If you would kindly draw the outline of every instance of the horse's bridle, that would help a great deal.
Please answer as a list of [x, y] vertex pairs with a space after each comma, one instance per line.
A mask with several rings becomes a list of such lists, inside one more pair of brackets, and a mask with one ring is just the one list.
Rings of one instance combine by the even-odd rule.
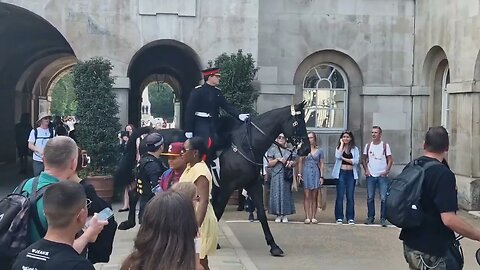
[[[293, 145], [293, 149], [291, 151], [282, 145], [274, 141], [274, 144], [279, 147], [285, 149], [290, 152], [289, 159], [295, 150], [301, 147], [303, 140], [301, 136], [298, 136], [298, 121], [297, 117], [303, 113], [300, 111], [296, 111], [294, 105], [290, 105], [290, 113], [294, 120], [292, 124], [294, 130], [292, 136], [287, 137], [287, 142], [289, 142]], [[253, 160], [246, 155], [232, 142], [232, 150], [237, 153], [238, 153], [245, 159], [249, 162], [255, 165], [259, 166], [263, 166], [263, 163], [258, 163], [254, 160], [256, 159], [254, 154], [252, 144], [251, 146], [250, 138], [248, 138], [249, 147], [253, 157]], [[247, 134], [249, 133], [248, 128], [249, 125], [253, 126], [258, 131], [265, 136], [269, 136], [265, 132], [252, 121], [249, 119], [246, 120], [247, 128]]]

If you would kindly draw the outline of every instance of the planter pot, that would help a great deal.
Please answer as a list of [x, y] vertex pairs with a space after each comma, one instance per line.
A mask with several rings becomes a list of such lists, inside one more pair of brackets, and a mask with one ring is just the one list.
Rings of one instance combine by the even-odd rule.
[[114, 192], [114, 186], [113, 177], [111, 176], [88, 176], [86, 180], [86, 181], [94, 187], [96, 192], [98, 196], [107, 202], [111, 204], [112, 200]]

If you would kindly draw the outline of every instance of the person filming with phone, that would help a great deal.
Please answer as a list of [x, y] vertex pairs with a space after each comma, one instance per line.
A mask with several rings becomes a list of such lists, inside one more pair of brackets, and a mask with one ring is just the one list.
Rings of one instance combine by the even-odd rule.
[[87, 244], [86, 251], [87, 258], [91, 263], [108, 262], [113, 249], [113, 242], [117, 227], [117, 223], [113, 216], [112, 206], [101, 198], [99, 197], [94, 188], [86, 179], [81, 179], [78, 175], [78, 173], [90, 164], [90, 157], [85, 150], [78, 148], [78, 160], [75, 174], [71, 176], [68, 180], [81, 184], [87, 197], [88, 202], [88, 216], [89, 218], [93, 217], [95, 213], [98, 213], [98, 218], [101, 220], [108, 221], [108, 223], [99, 234], [95, 242]]
[[[48, 224], [47, 234], [41, 239], [20, 252], [13, 266], [12, 270], [35, 269], [51, 269], [74, 270], [94, 270], [93, 264], [84, 257], [80, 255], [74, 247], [75, 235], [84, 227], [87, 220], [87, 199], [82, 186], [77, 183], [66, 181], [62, 181], [48, 186], [44, 194], [43, 201], [43, 208]], [[92, 218], [97, 220], [97, 214]]]

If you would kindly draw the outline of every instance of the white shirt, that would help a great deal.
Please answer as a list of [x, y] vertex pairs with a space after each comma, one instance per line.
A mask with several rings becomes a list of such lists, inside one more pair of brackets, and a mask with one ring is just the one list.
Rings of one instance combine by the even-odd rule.
[[[35, 141], [35, 138], [34, 129], [31, 130], [28, 140], [28, 142], [33, 144], [38, 148], [44, 150], [45, 146], [50, 138], [50, 132], [48, 128], [44, 129], [40, 127], [37, 127], [37, 137]], [[43, 162], [43, 156], [36, 152], [33, 152], [33, 160]]]
[[386, 156], [391, 156], [391, 151], [390, 146], [386, 143], [386, 155], [385, 157], [384, 150], [383, 141], [376, 145], [372, 143], [366, 144], [363, 153], [365, 155], [367, 155], [367, 149], [370, 144], [368, 156], [368, 163], [367, 165], [369, 170], [372, 177], [378, 177], [386, 171], [388, 165], [387, 160]]

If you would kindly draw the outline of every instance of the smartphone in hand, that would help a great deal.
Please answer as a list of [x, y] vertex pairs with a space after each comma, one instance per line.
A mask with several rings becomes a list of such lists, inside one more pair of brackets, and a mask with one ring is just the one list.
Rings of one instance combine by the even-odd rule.
[[98, 213], [98, 220], [106, 221], [113, 217], [113, 210], [107, 207]]

